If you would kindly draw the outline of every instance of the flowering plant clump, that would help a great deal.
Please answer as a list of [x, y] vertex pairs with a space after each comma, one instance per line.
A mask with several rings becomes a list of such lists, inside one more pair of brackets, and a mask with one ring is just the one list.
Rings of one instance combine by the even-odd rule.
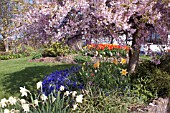
[[82, 70], [78, 73], [80, 74], [79, 76], [83, 78], [83, 83], [87, 86], [92, 86], [97, 87], [106, 91], [110, 91], [114, 89], [115, 90], [123, 91], [124, 90], [129, 91], [130, 89], [130, 78], [127, 71], [127, 59], [125, 58], [120, 57], [118, 58], [115, 57], [112, 62], [110, 61], [98, 59], [94, 64], [84, 63], [82, 66]]
[[106, 49], [106, 48], [110, 50], [117, 49], [123, 49], [127, 51], [129, 50], [129, 47], [127, 46], [123, 46], [115, 44], [90, 44], [86, 46], [90, 49], [94, 48], [98, 50], [102, 50]]
[[84, 86], [80, 83], [75, 75], [79, 70], [80, 68], [79, 66], [75, 67], [74, 66], [69, 69], [67, 69], [59, 71], [58, 70], [45, 77], [42, 83], [42, 90], [46, 96], [47, 95], [48, 95], [54, 91], [59, 91], [61, 86], [64, 86], [65, 88], [65, 90], [71, 90], [82, 89], [83, 87]]
[[100, 56], [100, 55], [112, 57], [112, 56], [116, 56], [119, 52], [122, 56], [126, 56], [126, 52], [127, 54], [129, 50], [129, 46], [124, 46], [113, 44], [90, 44], [88, 45], [83, 48], [83, 52], [85, 55], [96, 56]]
[[[59, 113], [69, 113], [74, 110], [76, 110], [79, 104], [83, 103], [84, 97], [83, 93], [80, 93], [76, 91], [65, 91], [64, 92], [65, 88], [64, 86], [60, 86], [59, 90], [57, 92], [53, 92], [58, 96], [54, 96], [51, 92], [51, 94], [47, 96], [41, 92], [37, 95], [33, 96], [33, 94], [27, 89], [25, 87], [20, 87], [21, 98], [10, 96], [8, 99], [4, 98], [0, 100], [0, 113], [58, 113], [58, 111], [60, 111]], [[37, 83], [37, 89], [41, 89], [42, 87], [42, 83], [41, 81]], [[24, 99], [21, 97], [26, 97], [26, 99]], [[64, 94], [62, 97], [59, 95]], [[29, 99], [27, 101], [27, 98], [31, 98]]]

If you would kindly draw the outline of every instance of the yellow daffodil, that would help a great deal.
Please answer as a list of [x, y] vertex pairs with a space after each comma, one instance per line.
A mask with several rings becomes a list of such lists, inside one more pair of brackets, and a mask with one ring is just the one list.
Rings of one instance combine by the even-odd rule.
[[121, 57], [121, 62], [119, 63], [124, 64], [127, 62], [126, 59], [122, 58]]
[[88, 46], [84, 46], [83, 49], [86, 49], [87, 47]]
[[113, 63], [117, 65], [118, 63], [117, 59], [115, 58], [114, 57]]
[[126, 76], [127, 72], [128, 74], [127, 69], [122, 69], [121, 71], [121, 75], [122, 75]]
[[100, 64], [100, 62], [98, 61], [93, 65], [95, 69], [96, 68], [99, 68]]

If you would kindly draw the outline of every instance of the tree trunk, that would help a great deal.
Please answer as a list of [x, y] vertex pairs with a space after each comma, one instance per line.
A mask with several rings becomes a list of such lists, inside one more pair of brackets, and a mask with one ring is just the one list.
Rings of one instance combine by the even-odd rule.
[[7, 37], [4, 41], [5, 49], [6, 52], [9, 52], [9, 44], [8, 39]]
[[139, 38], [138, 35], [138, 30], [134, 33], [132, 43], [132, 47], [129, 51], [129, 61], [128, 70], [129, 74], [131, 74], [135, 73], [135, 71], [137, 68], [139, 60], [140, 49], [140, 45], [135, 45], [137, 44], [136, 39]]
[[9, 45], [8, 38], [4, 35], [6, 34], [1, 34], [3, 37], [3, 41], [6, 53], [7, 52], [9, 52]]
[[135, 51], [131, 50], [129, 52], [129, 62], [128, 71], [130, 74], [135, 72], [135, 71], [137, 68], [139, 60], [139, 55], [140, 51], [139, 50]]
[[67, 44], [74, 50], [81, 50], [83, 45], [83, 42], [81, 38], [79, 37], [74, 37], [70, 39], [68, 39]]

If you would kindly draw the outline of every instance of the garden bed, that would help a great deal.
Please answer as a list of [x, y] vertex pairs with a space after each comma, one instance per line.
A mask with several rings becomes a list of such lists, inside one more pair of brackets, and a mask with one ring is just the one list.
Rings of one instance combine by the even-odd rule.
[[43, 62], [48, 63], [46, 62], [55, 63], [65, 63], [74, 64], [77, 62], [74, 62], [74, 56], [76, 55], [66, 55], [68, 56], [64, 56], [52, 57], [42, 57], [38, 59], [29, 60], [29, 62]]
[[[73, 55], [62, 56], [54, 57], [42, 57], [38, 59], [32, 59], [27, 61], [32, 62], [43, 62], [48, 63], [46, 62], [55, 63], [64, 63], [73, 64], [77, 64], [77, 61], [75, 61], [76, 56], [77, 57], [84, 57], [85, 58], [89, 56], [82, 56], [77, 54], [73, 54]], [[102, 61], [113, 62], [114, 58], [115, 57], [101, 57], [103, 58], [99, 57], [97, 57], [93, 56], [95, 57], [90, 57], [90, 62], [93, 62], [94, 63], [99, 60], [100, 61]], [[127, 60], [128, 62], [128, 59]]]

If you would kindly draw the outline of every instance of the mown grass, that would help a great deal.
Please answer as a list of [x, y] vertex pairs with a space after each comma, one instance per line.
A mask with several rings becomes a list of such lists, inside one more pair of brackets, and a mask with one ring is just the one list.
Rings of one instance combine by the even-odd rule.
[[28, 89], [32, 91], [35, 91], [36, 89], [36, 84], [37, 82], [42, 80], [45, 76], [56, 70], [61, 70], [73, 66], [70, 64], [63, 64], [49, 63], [37, 62], [29, 62], [27, 61], [31, 58], [30, 57], [26, 57], [26, 58], [15, 59], [9, 60], [1, 60], [0, 63], [0, 99], [6, 97], [6, 98], [10, 96], [19, 96], [20, 94], [19, 89], [20, 91], [19, 87], [23, 87], [24, 86]]
[[151, 57], [149, 56], [144, 55], [141, 55], [138, 57], [142, 60], [151, 60]]

